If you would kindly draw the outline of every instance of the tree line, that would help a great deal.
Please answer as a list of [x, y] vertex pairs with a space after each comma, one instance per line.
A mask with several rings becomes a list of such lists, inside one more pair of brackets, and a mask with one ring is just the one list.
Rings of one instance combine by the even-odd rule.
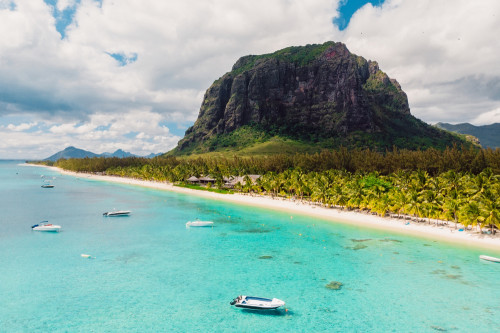
[[248, 177], [244, 177], [244, 184], [237, 184], [235, 191], [264, 194], [276, 197], [284, 197], [316, 203], [325, 206], [361, 210], [384, 216], [390, 214], [425, 219], [430, 223], [444, 220], [480, 228], [500, 228], [500, 149], [460, 149], [452, 147], [442, 151], [431, 149], [423, 151], [395, 150], [381, 154], [370, 150], [353, 150], [341, 149], [313, 154], [278, 155], [264, 157], [236, 157], [230, 158], [218, 157], [159, 157], [151, 159], [133, 157], [124, 159], [114, 158], [92, 158], [60, 160], [53, 164], [64, 169], [80, 172], [102, 172], [106, 174], [148, 180], [182, 183], [191, 176], [209, 175], [216, 180], [215, 187], [224, 187], [224, 177], [253, 174], [261, 174], [260, 179], [255, 183]]
[[419, 150], [415, 151], [395, 149], [382, 153], [368, 149], [360, 150], [349, 150], [345, 148], [334, 150], [327, 150], [313, 154], [299, 154], [291, 155], [283, 154], [255, 157], [167, 157], [157, 157], [150, 159], [136, 157], [122, 158], [94, 158], [59, 160], [53, 165], [69, 170], [81, 172], [104, 172], [109, 169], [132, 168], [141, 168], [154, 169], [158, 175], [164, 173], [167, 181], [181, 181], [193, 175], [221, 174], [224, 176], [254, 174], [263, 174], [267, 172], [283, 172], [290, 169], [299, 168], [305, 172], [320, 172], [330, 170], [344, 170], [350, 172], [377, 172], [382, 175], [386, 175], [402, 170], [413, 171], [420, 170], [428, 172], [432, 176], [438, 175], [449, 170], [478, 174], [486, 168], [490, 168], [494, 174], [500, 174], [500, 149], [491, 149], [459, 148], [455, 146], [441, 151], [436, 149]]

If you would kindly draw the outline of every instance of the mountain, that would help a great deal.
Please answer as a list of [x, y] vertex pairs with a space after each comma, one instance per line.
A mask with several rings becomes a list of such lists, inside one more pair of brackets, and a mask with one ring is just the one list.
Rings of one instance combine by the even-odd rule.
[[163, 155], [165, 153], [151, 153], [148, 155], [144, 156], [144, 158], [152, 158]]
[[63, 150], [45, 159], [46, 160], [52, 161], [56, 161], [62, 158], [66, 159], [73, 158], [97, 157], [100, 156], [96, 154], [89, 151], [84, 150], [76, 148], [72, 146], [69, 146]]
[[495, 149], [496, 148], [500, 148], [500, 123], [496, 123], [488, 125], [478, 126], [473, 125], [469, 123], [463, 123], [454, 125], [447, 123], [437, 123], [436, 126], [443, 129], [461, 134], [467, 135], [471, 135], [479, 139], [479, 141], [482, 147], [487, 148], [487, 147]]
[[99, 155], [99, 156], [106, 157], [116, 157], [120, 158], [131, 157], [137, 157], [137, 155], [131, 154], [133, 153], [123, 151], [122, 149], [118, 149], [113, 153], [109, 153], [105, 152], [105, 153]]
[[456, 143], [461, 144], [463, 140], [454, 135], [426, 124], [410, 114], [407, 97], [396, 80], [390, 78], [380, 70], [378, 64], [353, 54], [342, 43], [328, 42], [321, 45], [311, 45], [285, 48], [271, 54], [246, 56], [239, 59], [231, 70], [213, 83], [206, 91], [196, 123], [186, 131], [185, 136], [168, 155], [180, 155], [218, 151], [234, 151], [238, 150], [280, 152], [288, 150], [313, 152], [325, 148], [333, 148], [341, 146], [367, 148], [383, 150], [395, 147], [415, 149], [431, 147], [442, 148]]
[[[56, 161], [62, 158], [66, 159], [75, 158], [83, 158], [90, 157], [88, 158], [97, 157], [116, 157], [120, 158], [133, 157], [142, 157], [133, 154], [129, 152], [124, 151], [121, 149], [116, 150], [114, 153], [107, 153], [107, 152], [100, 154], [96, 154], [92, 152], [80, 149], [70, 146], [59, 152], [45, 159], [51, 161]], [[161, 153], [156, 153], [158, 154], [151, 153], [143, 158], [152, 158], [158, 156], [163, 154]]]

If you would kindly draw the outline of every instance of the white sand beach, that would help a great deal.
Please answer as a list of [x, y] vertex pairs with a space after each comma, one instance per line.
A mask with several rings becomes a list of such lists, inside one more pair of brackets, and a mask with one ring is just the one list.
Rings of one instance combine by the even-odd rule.
[[481, 234], [475, 230], [459, 231], [453, 223], [437, 226], [433, 223], [408, 221], [403, 219], [384, 217], [351, 211], [323, 207], [286, 199], [274, 199], [268, 196], [237, 194], [222, 194], [206, 191], [196, 190], [174, 186], [170, 183], [147, 181], [129, 178], [72, 172], [53, 167], [49, 167], [63, 174], [82, 178], [126, 184], [178, 192], [217, 200], [221, 200], [237, 204], [255, 206], [288, 212], [292, 219], [294, 214], [304, 215], [329, 220], [336, 223], [341, 223], [406, 234], [429, 239], [436, 240], [492, 250], [498, 253], [500, 249], [500, 234], [493, 235]]

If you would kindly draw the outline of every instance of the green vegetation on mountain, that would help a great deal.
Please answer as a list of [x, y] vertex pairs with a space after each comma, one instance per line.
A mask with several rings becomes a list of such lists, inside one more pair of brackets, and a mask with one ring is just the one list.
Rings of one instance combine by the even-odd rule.
[[[378, 64], [353, 54], [342, 43], [328, 42], [321, 45], [309, 45], [301, 47], [289, 47], [270, 54], [244, 56], [237, 61], [231, 71], [215, 81], [205, 94], [198, 118], [175, 149], [167, 154], [175, 156], [215, 152], [224, 153], [230, 152], [243, 155], [242, 151], [257, 155], [261, 150], [267, 154], [287, 152], [317, 152], [323, 149], [333, 149], [343, 146], [349, 148], [368, 148], [379, 151], [394, 148], [421, 149], [432, 148], [443, 149], [454, 144], [465, 144], [465, 139], [428, 125], [410, 114], [407, 97], [396, 80], [391, 79], [379, 69]], [[285, 144], [290, 144], [290, 148], [285, 148]]]
[[456, 124], [456, 125], [445, 123], [437, 123], [436, 127], [460, 134], [465, 135], [472, 136], [478, 139], [481, 146], [485, 148], [500, 148], [500, 123], [496, 123], [488, 125], [477, 126], [467, 123]]

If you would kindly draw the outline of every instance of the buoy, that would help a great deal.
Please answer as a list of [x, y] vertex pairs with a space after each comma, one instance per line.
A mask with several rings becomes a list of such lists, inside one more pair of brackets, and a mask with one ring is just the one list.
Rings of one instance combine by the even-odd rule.
[[285, 309], [285, 312], [288, 312], [288, 309]]

